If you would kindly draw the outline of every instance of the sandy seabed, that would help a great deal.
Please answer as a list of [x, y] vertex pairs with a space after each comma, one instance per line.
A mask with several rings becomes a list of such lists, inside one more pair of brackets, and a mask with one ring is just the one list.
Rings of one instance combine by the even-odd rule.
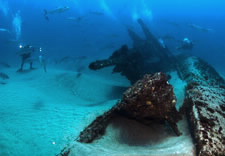
[[[0, 156], [53, 156], [59, 153], [63, 148], [67, 146], [71, 147], [71, 155], [78, 156], [167, 156], [193, 156], [194, 148], [185, 119], [179, 123], [179, 127], [182, 131], [183, 135], [179, 137], [175, 136], [168, 127], [156, 124], [148, 127], [129, 119], [123, 118], [116, 118], [107, 128], [106, 133], [101, 139], [97, 140], [91, 144], [82, 144], [74, 141], [81, 131], [99, 115], [113, 106], [121, 96], [123, 92], [129, 85], [128, 81], [123, 77], [118, 74], [111, 75], [109, 68], [98, 72], [89, 72], [79, 73], [57, 69], [49, 69], [46, 74], [40, 69], [34, 70], [30, 72], [20, 73], [15, 72], [17, 69], [12, 68], [2, 71], [8, 74], [10, 78], [5, 85], [0, 85]], [[178, 99], [177, 109], [185, 97], [183, 91], [185, 83], [179, 79], [176, 73], [171, 73], [172, 77], [170, 82], [174, 85], [174, 89]]]

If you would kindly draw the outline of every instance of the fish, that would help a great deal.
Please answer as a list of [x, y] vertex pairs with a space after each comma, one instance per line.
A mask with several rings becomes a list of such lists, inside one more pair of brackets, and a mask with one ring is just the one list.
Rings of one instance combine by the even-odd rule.
[[66, 19], [69, 20], [74, 21], [78, 18], [74, 17], [67, 17]]
[[7, 83], [6, 82], [2, 82], [0, 81], [1, 86], [2, 85], [6, 85]]
[[80, 73], [85, 70], [85, 66], [80, 66], [79, 67], [78, 66], [76, 70], [79, 74]]
[[175, 37], [172, 36], [168, 34], [165, 35], [161, 37], [163, 40], [176, 40]]
[[11, 32], [9, 30], [4, 28], [0, 28], [0, 31], [3, 32], [9, 32], [7, 33]]
[[201, 26], [194, 24], [189, 24], [188, 26], [194, 29], [204, 32], [208, 32], [213, 31], [213, 29], [201, 27]]
[[102, 101], [88, 104], [84, 105], [87, 107], [93, 107], [102, 105], [108, 102], [108, 100], [104, 100]]
[[82, 75], [81, 71], [80, 73], [79, 71], [76, 75], [76, 78], [80, 78]]
[[117, 46], [113, 43], [111, 43], [104, 46], [99, 48], [101, 50], [109, 50], [117, 48], [115, 47]]
[[87, 56], [79, 56], [74, 59], [83, 60], [84, 60], [88, 58]]
[[57, 64], [60, 64], [65, 63], [78, 61], [82, 61], [88, 58], [86, 57], [88, 56], [82, 56], [74, 57], [67, 56], [63, 57], [61, 59], [57, 60], [55, 60], [56, 65]]
[[175, 27], [179, 27], [180, 25], [174, 21], [172, 21], [164, 20], [164, 22], [170, 25]]
[[117, 38], [119, 38], [121, 36], [117, 34], [110, 34], [106, 37]]
[[7, 74], [0, 72], [0, 78], [2, 78], [4, 80], [9, 79], [9, 76]]
[[20, 40], [12, 39], [8, 39], [4, 41], [6, 45], [7, 44], [10, 44], [17, 45], [21, 43], [22, 41], [23, 43], [23, 41], [19, 39]]
[[13, 39], [9, 39], [5, 42], [10, 43], [16, 43], [17, 44], [21, 42], [18, 40]]
[[100, 16], [106, 15], [102, 12], [94, 11], [92, 11], [88, 13], [95, 15]]
[[48, 15], [51, 14], [62, 13], [67, 11], [71, 8], [67, 6], [64, 7], [59, 7], [55, 9], [48, 11], [45, 9], [44, 10], [44, 16], [47, 21], [49, 21], [49, 19]]
[[41, 110], [45, 105], [44, 101], [40, 100], [36, 101], [33, 103], [33, 109], [36, 110]]
[[68, 11], [70, 8], [67, 6], [63, 7], [59, 7], [55, 9], [48, 11], [46, 9], [44, 10], [45, 14], [49, 14], [62, 13]]
[[84, 16], [79, 16], [81, 17], [70, 17], [66, 18], [67, 20], [79, 22], [82, 20], [83, 20]]
[[60, 64], [66, 62], [68, 62], [72, 60], [72, 57], [68, 56], [63, 57], [61, 59], [57, 60], [55, 60], [56, 65], [57, 64]]
[[0, 62], [0, 66], [6, 68], [10, 68], [11, 67], [8, 63], [2, 62]]

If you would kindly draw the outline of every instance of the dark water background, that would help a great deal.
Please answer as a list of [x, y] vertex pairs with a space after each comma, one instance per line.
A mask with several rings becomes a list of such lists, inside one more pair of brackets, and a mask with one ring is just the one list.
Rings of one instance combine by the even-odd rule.
[[[19, 61], [19, 57], [15, 54], [18, 50], [19, 44], [29, 44], [37, 46], [41, 46], [43, 50], [50, 59], [59, 58], [65, 56], [87, 56], [93, 58], [103, 58], [109, 56], [112, 52], [123, 44], [133, 45], [127, 33], [126, 28], [131, 28], [143, 36], [139, 26], [135, 20], [142, 17], [154, 34], [158, 37], [168, 34], [174, 37], [178, 40], [182, 40], [185, 36], [191, 39], [195, 42], [195, 46], [192, 51], [186, 52], [201, 57], [217, 67], [222, 69], [225, 64], [225, 1], [221, 0], [181, 0], [159, 0], [155, 1], [151, 0], [64, 0], [0, 0], [0, 28], [4, 28], [9, 29], [10, 33], [4, 32], [0, 32], [0, 59], [8, 62], [14, 65], [18, 65]], [[21, 35], [18, 42], [9, 42], [9, 40], [15, 40], [16, 36], [12, 24], [13, 18], [19, 10], [22, 21], [21, 30]], [[46, 21], [43, 14], [44, 9], [50, 10], [67, 5], [71, 9], [63, 13], [50, 15], [49, 16], [50, 21]], [[209, 32], [203, 32], [189, 27], [188, 24], [195, 24], [205, 28], [214, 29]], [[174, 53], [176, 53], [175, 47], [180, 44], [172, 41], [166, 41], [167, 44]], [[81, 18], [76, 21], [67, 20], [68, 17]], [[96, 13], [96, 12], [104, 14], [102, 15]]]

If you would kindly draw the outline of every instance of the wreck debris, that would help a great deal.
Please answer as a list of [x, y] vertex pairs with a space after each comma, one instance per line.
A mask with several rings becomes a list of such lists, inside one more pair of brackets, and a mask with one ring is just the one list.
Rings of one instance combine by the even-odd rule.
[[113, 70], [113, 73], [118, 72], [127, 77], [131, 82], [132, 83], [136, 82], [137, 80], [141, 78], [144, 74], [143, 72], [147, 73], [146, 71], [142, 70], [141, 70], [144, 66], [143, 58], [141, 54], [137, 52], [132, 52], [128, 49], [127, 45], [123, 45], [120, 49], [115, 51], [108, 59], [102, 60], [98, 60], [94, 62], [92, 62], [89, 66], [90, 69], [95, 70], [96, 70], [110, 66], [116, 65], [115, 66]]
[[[120, 101], [111, 109], [95, 119], [89, 126], [82, 131], [77, 139], [80, 142], [89, 143], [103, 135], [108, 124], [113, 117], [117, 115], [123, 115], [136, 120], [145, 124], [149, 124], [151, 121], [160, 122], [168, 122], [176, 134], [181, 135], [176, 124], [181, 117], [175, 108], [176, 99], [172, 91], [172, 86], [167, 83], [166, 75], [162, 73], [158, 73], [152, 76], [144, 74], [176, 69], [181, 79], [188, 81], [187, 82], [185, 103], [186, 111], [196, 145], [197, 153], [198, 156], [225, 156], [225, 81], [210, 65], [198, 58], [194, 57], [174, 57], [166, 47], [161, 47], [157, 40], [149, 31], [144, 23], [140, 20], [138, 21], [141, 26], [146, 37], [146, 40], [140, 38], [136, 33], [129, 29], [128, 32], [133, 42], [133, 48], [129, 49], [126, 45], [122, 46], [119, 50], [115, 51], [108, 59], [96, 61], [90, 64], [89, 68], [95, 70], [114, 65], [113, 72], [119, 72], [127, 77], [134, 85], [125, 92], [122, 100]], [[144, 76], [142, 80], [136, 81], [139, 79]]]
[[181, 63], [184, 78], [188, 83], [186, 90], [186, 96], [185, 105], [187, 108], [187, 114], [196, 145], [197, 153], [198, 156], [225, 156], [225, 110], [224, 112], [225, 104], [225, 82], [223, 78], [215, 71], [215, 69], [201, 59], [193, 57], [189, 57]]
[[135, 32], [128, 28], [128, 33], [133, 42], [133, 47], [129, 49], [125, 44], [119, 49], [113, 52], [112, 56], [107, 59], [94, 61], [88, 67], [93, 70], [98, 70], [110, 66], [115, 66], [112, 72], [118, 72], [127, 77], [128, 80], [133, 84], [138, 80], [142, 78], [146, 73], [152, 74], [158, 72], [165, 72], [172, 69], [176, 69], [176, 62], [173, 56], [167, 47], [162, 46], [158, 40], [149, 30], [143, 21], [140, 18], [138, 21], [145, 35], [145, 39], [141, 39]]
[[89, 143], [100, 137], [104, 134], [106, 128], [110, 121], [115, 115], [119, 114], [133, 119], [145, 124], [147, 124], [150, 122], [168, 122], [171, 127], [178, 136], [181, 134], [177, 127], [177, 122], [182, 118], [178, 112], [175, 107], [176, 102], [176, 98], [173, 91], [173, 87], [168, 83], [168, 79], [166, 74], [162, 73], [157, 73], [153, 75], [145, 75], [143, 79], [138, 81], [124, 93], [122, 100], [117, 103], [113, 108], [106, 112], [102, 115], [98, 117], [88, 126], [81, 132], [77, 140], [80, 142]]

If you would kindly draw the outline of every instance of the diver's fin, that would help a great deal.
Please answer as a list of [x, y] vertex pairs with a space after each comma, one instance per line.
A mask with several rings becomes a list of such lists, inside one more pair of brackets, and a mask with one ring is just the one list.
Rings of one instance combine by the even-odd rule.
[[43, 66], [44, 72], [46, 73], [47, 72], [46, 63], [44, 63]]
[[44, 9], [44, 16], [47, 21], [49, 21], [48, 13], [46, 9]]
[[44, 9], [44, 15], [45, 17], [48, 13], [46, 9]]

